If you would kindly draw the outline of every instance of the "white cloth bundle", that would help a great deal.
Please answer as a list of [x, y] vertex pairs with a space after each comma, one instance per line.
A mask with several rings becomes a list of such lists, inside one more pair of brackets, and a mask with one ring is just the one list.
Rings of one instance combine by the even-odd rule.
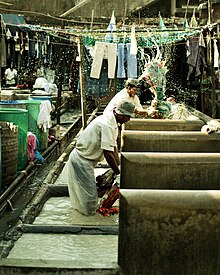
[[40, 105], [40, 111], [38, 117], [37, 124], [40, 129], [44, 129], [43, 130], [45, 133], [49, 127], [50, 128], [52, 124], [50, 114], [52, 110], [51, 102], [48, 100], [43, 100]]

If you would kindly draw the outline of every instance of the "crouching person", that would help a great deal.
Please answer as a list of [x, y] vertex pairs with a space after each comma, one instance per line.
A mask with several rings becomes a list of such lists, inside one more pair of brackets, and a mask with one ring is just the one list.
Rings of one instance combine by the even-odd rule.
[[116, 175], [120, 174], [119, 165], [119, 157], [117, 147], [118, 124], [122, 124], [130, 120], [134, 113], [135, 109], [135, 105], [129, 101], [122, 99], [111, 112], [99, 116], [92, 121], [82, 132], [77, 141], [76, 146], [71, 153], [67, 162], [63, 169], [60, 179], [64, 183], [68, 184], [68, 188], [71, 201], [72, 207], [87, 216], [95, 214], [98, 200], [97, 188], [94, 172], [96, 164], [105, 158], [107, 162]]

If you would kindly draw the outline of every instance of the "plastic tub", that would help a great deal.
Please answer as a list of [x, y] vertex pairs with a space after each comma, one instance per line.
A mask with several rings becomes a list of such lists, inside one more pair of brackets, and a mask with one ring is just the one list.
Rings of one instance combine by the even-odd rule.
[[23, 104], [26, 104], [26, 108], [28, 111], [28, 131], [33, 132], [31, 133], [35, 134], [39, 141], [40, 147], [39, 149], [41, 152], [48, 148], [48, 140], [49, 130], [48, 130], [45, 132], [40, 129], [39, 128], [37, 125], [38, 116], [39, 116], [41, 100], [20, 100], [19, 102]]

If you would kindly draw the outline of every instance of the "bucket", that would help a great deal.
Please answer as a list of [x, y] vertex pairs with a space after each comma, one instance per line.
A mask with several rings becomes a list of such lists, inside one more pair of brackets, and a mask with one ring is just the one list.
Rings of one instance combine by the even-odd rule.
[[1, 186], [0, 191], [5, 190], [17, 176], [18, 152], [18, 126], [8, 122], [0, 122], [1, 132], [1, 150], [2, 178], [2, 182]]
[[38, 116], [40, 111], [40, 108], [41, 100], [19, 100], [18, 102], [21, 104], [25, 104], [28, 111], [28, 131], [31, 132], [36, 135], [40, 145], [39, 151], [41, 151], [41, 152], [47, 149], [48, 147], [48, 140], [49, 130], [48, 130], [45, 132], [40, 129], [39, 128], [37, 125]]
[[25, 103], [22, 103], [16, 100], [3, 100], [5, 101], [0, 101], [0, 108], [11, 108], [22, 109], [26, 109], [26, 107]]
[[30, 100], [42, 100], [40, 101], [45, 100], [49, 100], [52, 104], [52, 97], [47, 95], [31, 95], [30, 98]]
[[19, 171], [24, 169], [26, 167], [28, 159], [28, 146], [27, 142], [28, 122], [28, 111], [24, 109], [8, 108], [0, 108], [0, 121], [5, 122], [13, 122], [14, 125], [18, 125], [18, 167], [17, 167]]

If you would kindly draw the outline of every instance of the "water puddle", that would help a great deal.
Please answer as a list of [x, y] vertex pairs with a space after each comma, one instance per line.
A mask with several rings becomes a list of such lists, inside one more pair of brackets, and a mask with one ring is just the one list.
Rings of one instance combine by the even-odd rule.
[[63, 234], [31, 234], [23, 234], [21, 238], [18, 240], [7, 258], [11, 259], [36, 260], [42, 261], [43, 260], [72, 261], [73, 261], [75, 265], [86, 267], [101, 267], [99, 268], [110, 266], [114, 263], [117, 263], [118, 245], [118, 236], [114, 235], [115, 236], [109, 235], [105, 236], [99, 235], [85, 235]]

